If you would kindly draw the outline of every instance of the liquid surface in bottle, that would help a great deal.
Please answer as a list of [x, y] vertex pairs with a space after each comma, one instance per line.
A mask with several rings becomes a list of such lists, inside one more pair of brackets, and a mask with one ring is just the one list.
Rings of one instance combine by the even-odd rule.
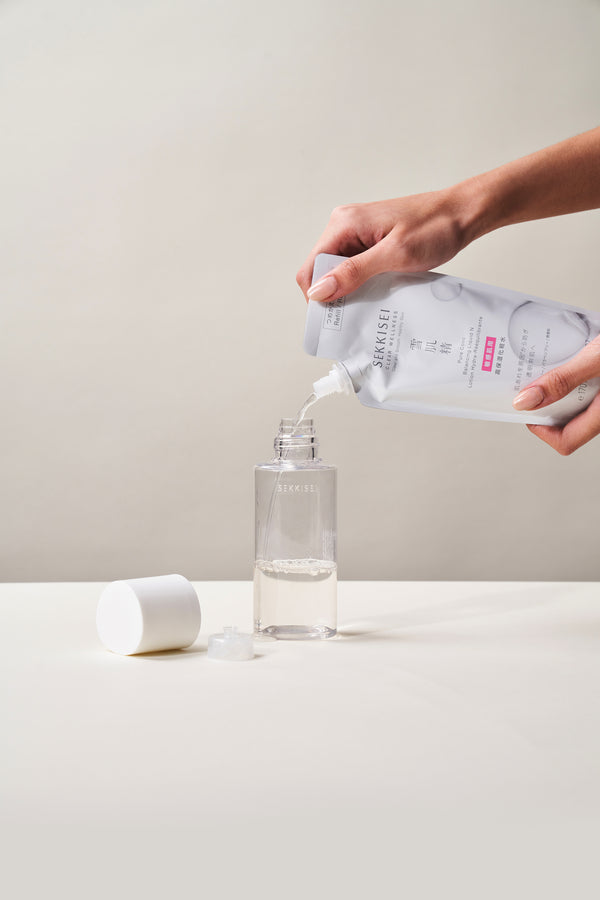
[[255, 631], [282, 639], [315, 639], [331, 637], [336, 633], [337, 609], [337, 567], [335, 562], [325, 560], [305, 559], [256, 561], [254, 573]]

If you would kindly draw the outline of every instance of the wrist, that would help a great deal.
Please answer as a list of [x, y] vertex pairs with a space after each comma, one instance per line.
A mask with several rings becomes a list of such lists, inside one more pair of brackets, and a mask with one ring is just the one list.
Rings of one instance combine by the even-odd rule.
[[461, 244], [463, 248], [478, 238], [498, 228], [503, 224], [501, 199], [498, 191], [494, 189], [493, 184], [486, 175], [479, 175], [470, 178], [451, 187], [446, 192], [456, 226], [460, 234]]

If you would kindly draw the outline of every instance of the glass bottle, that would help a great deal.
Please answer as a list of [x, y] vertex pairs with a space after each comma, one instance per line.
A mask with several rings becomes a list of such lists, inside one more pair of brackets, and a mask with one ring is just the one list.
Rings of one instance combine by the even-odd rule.
[[255, 529], [254, 608], [255, 632], [281, 639], [323, 639], [335, 635], [337, 627], [336, 506], [336, 468], [322, 462], [317, 455], [318, 445], [312, 419], [305, 419], [298, 424], [293, 419], [282, 419], [275, 443], [275, 456], [273, 460], [255, 467], [256, 510]]

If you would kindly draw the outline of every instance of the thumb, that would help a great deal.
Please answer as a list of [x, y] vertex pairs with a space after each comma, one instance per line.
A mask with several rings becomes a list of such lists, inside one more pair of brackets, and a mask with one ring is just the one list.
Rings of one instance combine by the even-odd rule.
[[385, 239], [379, 243], [359, 254], [348, 258], [315, 283], [307, 292], [307, 296], [311, 300], [331, 302], [355, 290], [374, 275], [393, 269], [389, 259]]
[[564, 397], [580, 385], [584, 384], [587, 380], [600, 376], [600, 338], [595, 338], [568, 362], [550, 371], [530, 384], [513, 399], [513, 407], [518, 410], [530, 410], [542, 408]]

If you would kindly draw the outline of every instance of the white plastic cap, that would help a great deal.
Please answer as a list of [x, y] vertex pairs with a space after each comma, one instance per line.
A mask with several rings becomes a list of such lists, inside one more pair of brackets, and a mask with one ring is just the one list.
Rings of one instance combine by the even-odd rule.
[[244, 661], [252, 659], [254, 655], [253, 635], [238, 632], [236, 626], [225, 626], [222, 633], [213, 634], [209, 637], [208, 646], [208, 657], [212, 659], [232, 661]]
[[346, 368], [340, 363], [336, 362], [326, 376], [316, 381], [313, 385], [313, 390], [317, 400], [334, 393], [354, 394], [354, 389], [352, 381]]
[[200, 631], [201, 613], [197, 595], [191, 583], [180, 574], [111, 582], [102, 592], [97, 609], [96, 621], [98, 634], [103, 645], [112, 652], [124, 655], [130, 655], [148, 652], [180, 649], [192, 644]]

